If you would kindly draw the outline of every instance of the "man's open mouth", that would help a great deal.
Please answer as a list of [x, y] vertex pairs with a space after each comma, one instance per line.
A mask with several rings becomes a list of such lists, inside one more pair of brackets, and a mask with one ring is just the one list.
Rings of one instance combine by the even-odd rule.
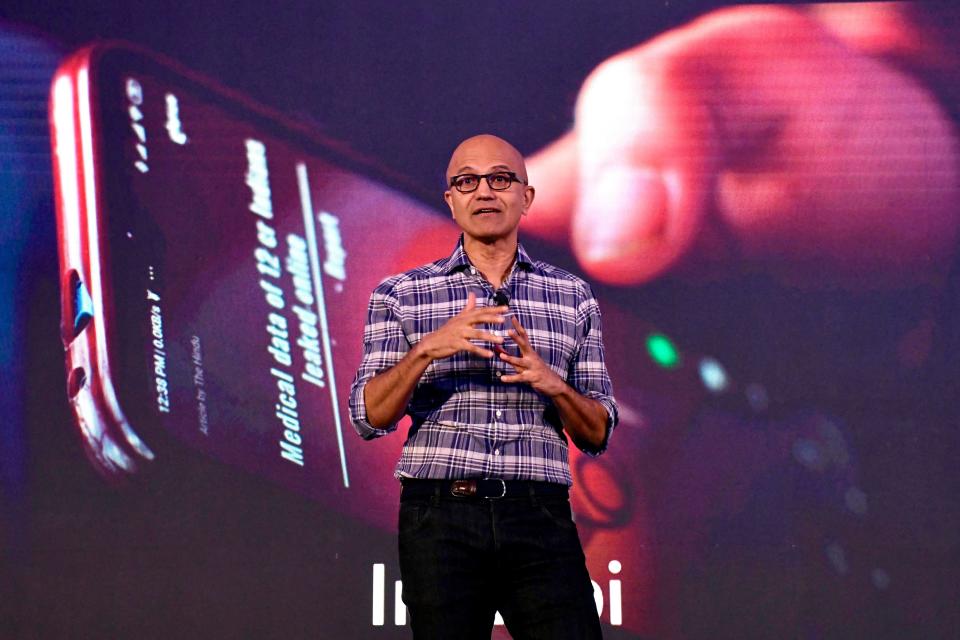
[[479, 208], [472, 213], [475, 215], [481, 214], [498, 213], [501, 211], [495, 208]]

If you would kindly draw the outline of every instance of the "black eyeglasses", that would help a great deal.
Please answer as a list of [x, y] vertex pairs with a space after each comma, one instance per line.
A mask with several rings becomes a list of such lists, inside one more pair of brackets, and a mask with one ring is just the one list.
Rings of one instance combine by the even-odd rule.
[[518, 177], [515, 172], [507, 171], [499, 171], [482, 175], [467, 173], [454, 176], [450, 179], [450, 186], [457, 189], [460, 193], [469, 193], [474, 191], [479, 187], [481, 179], [485, 179], [491, 190], [498, 191], [508, 190], [514, 181], [526, 185], [526, 181]]

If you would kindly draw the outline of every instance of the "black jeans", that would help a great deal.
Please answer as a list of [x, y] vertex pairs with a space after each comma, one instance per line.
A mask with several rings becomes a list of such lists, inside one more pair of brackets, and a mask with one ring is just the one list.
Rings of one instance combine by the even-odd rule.
[[415, 639], [490, 640], [495, 611], [499, 610], [514, 640], [539, 639], [548, 640], [601, 638], [601, 632], [590, 580], [576, 528], [572, 521], [568, 498], [562, 496], [540, 497], [535, 495], [497, 499], [453, 497], [439, 492], [433, 496], [401, 499], [399, 522], [399, 550], [403, 600], [407, 606]]

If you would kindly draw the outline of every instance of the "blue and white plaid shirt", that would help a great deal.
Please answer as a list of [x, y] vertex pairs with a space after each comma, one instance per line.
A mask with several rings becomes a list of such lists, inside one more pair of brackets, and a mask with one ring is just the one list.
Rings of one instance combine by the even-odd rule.
[[[550, 400], [525, 384], [500, 383], [500, 376], [515, 373], [513, 367], [497, 358], [487, 359], [465, 352], [431, 363], [419, 380], [406, 410], [413, 420], [396, 471], [396, 476], [432, 479], [487, 478], [538, 480], [571, 485], [567, 442], [558, 414]], [[462, 238], [449, 257], [386, 279], [372, 293], [365, 326], [363, 358], [350, 392], [351, 419], [359, 434], [367, 440], [396, 430], [396, 423], [383, 430], [368, 423], [363, 389], [370, 378], [399, 362], [423, 336], [438, 329], [465, 306], [470, 290], [477, 295], [477, 306], [496, 306], [493, 287], [471, 264], [463, 248]], [[608, 413], [607, 436], [601, 449], [585, 453], [599, 456], [619, 418], [604, 360], [599, 307], [588, 284], [576, 276], [541, 261], [532, 261], [521, 245], [513, 268], [503, 286], [510, 294], [510, 311], [527, 331], [532, 346], [547, 365], [584, 396], [599, 401]], [[510, 316], [504, 326], [477, 326], [505, 337], [504, 349], [516, 355], [518, 347], [506, 334]]]

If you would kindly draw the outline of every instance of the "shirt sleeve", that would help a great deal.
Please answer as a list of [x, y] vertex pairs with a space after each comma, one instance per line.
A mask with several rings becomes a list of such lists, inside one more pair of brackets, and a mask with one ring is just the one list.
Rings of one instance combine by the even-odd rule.
[[605, 365], [602, 338], [602, 326], [599, 306], [588, 284], [584, 283], [586, 295], [577, 308], [577, 324], [580, 340], [579, 349], [571, 362], [568, 383], [583, 396], [597, 401], [604, 407], [608, 414], [605, 437], [601, 446], [597, 449], [580, 448], [588, 455], [597, 456], [605, 451], [610, 437], [618, 422], [618, 406], [613, 395], [612, 384]]
[[385, 435], [397, 429], [397, 422], [383, 428], [378, 428], [369, 423], [364, 396], [364, 390], [368, 381], [377, 374], [397, 364], [410, 349], [410, 344], [403, 330], [400, 320], [399, 303], [394, 294], [391, 280], [389, 279], [379, 285], [372, 294], [368, 306], [366, 322], [363, 337], [363, 355], [361, 363], [351, 387], [349, 403], [350, 419], [359, 435], [365, 439], [371, 439]]

